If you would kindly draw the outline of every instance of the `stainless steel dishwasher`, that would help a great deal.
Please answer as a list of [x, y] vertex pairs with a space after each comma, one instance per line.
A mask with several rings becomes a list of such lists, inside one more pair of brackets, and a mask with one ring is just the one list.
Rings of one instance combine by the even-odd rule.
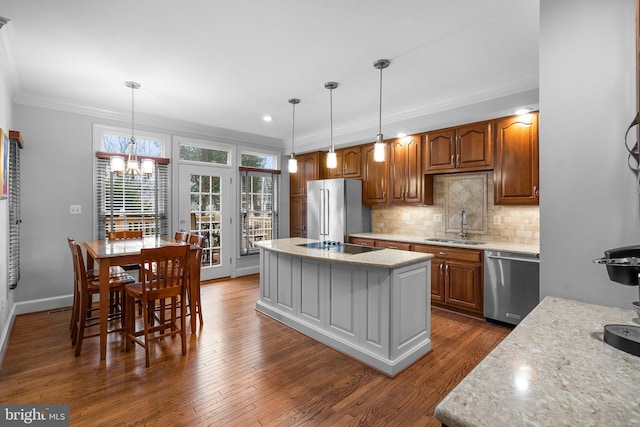
[[516, 325], [539, 303], [539, 255], [500, 251], [485, 251], [484, 305], [484, 314], [485, 318]]

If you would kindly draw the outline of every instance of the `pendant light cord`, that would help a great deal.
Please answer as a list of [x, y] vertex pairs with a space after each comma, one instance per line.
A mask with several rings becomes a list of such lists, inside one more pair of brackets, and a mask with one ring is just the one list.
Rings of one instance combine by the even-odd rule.
[[382, 107], [382, 72], [383, 68], [381, 65], [380, 70], [380, 82], [379, 101], [379, 132], [377, 133], [381, 134], [381, 127]]
[[329, 151], [334, 152], [333, 141], [332, 114], [332, 94], [333, 88], [331, 88], [330, 91], [330, 140], [331, 150]]
[[134, 129], [135, 118], [134, 113], [134, 106], [135, 88], [132, 84], [131, 88], [132, 92], [132, 99], [131, 103], [132, 105], [131, 109], [132, 115], [132, 120], [131, 118], [132, 126], [131, 125], [132, 132], [131, 140], [134, 144], [135, 142]]
[[292, 103], [293, 107], [292, 122], [292, 141], [291, 147], [292, 156], [294, 153], [294, 142], [295, 124], [295, 103]]

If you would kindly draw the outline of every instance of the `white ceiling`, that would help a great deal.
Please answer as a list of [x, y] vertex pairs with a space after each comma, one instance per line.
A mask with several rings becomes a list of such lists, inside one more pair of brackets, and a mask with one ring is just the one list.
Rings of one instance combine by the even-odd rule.
[[[483, 105], [459, 120], [500, 113], [510, 103], [537, 101], [538, 76], [539, 0], [315, 0], [240, 0], [236, 1], [188, 0], [91, 0], [0, 0], [0, 15], [11, 20], [0, 30], [2, 58], [6, 63], [14, 102], [65, 109], [87, 109], [93, 114], [118, 115], [131, 114], [130, 90], [123, 83], [130, 79], [143, 85], [136, 93], [136, 120], [139, 124], [152, 117], [196, 124], [196, 128], [216, 127], [269, 137], [278, 148], [289, 146], [291, 138], [291, 96], [303, 99], [296, 109], [296, 145], [329, 145], [329, 93], [323, 83], [336, 80], [340, 86], [333, 91], [333, 119], [334, 141], [374, 140], [378, 125], [380, 73], [373, 66], [375, 59], [390, 58], [391, 66], [383, 71], [382, 131], [387, 138], [399, 131], [418, 132], [456, 119], [442, 111], [464, 111], [469, 104]], [[270, 124], [261, 119], [266, 113], [275, 118]], [[486, 101], [505, 97], [509, 100], [499, 103]]]

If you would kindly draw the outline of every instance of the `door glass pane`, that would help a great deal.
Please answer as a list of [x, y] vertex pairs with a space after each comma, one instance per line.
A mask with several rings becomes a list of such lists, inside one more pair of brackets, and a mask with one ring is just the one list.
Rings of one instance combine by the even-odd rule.
[[[220, 252], [221, 244], [220, 240], [221, 226], [220, 216], [222, 207], [220, 193], [220, 177], [216, 176], [200, 175], [191, 174], [191, 197], [190, 216], [191, 220], [190, 233], [193, 234], [204, 236], [204, 241], [202, 265], [204, 267], [216, 265], [220, 265]], [[202, 185], [195, 185], [197, 183]]]

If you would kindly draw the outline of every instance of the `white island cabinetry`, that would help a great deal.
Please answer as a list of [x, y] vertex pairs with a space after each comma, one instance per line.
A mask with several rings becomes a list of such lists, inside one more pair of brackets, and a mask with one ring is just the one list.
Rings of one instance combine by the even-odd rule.
[[260, 298], [256, 305], [257, 310], [392, 377], [410, 365], [431, 349], [430, 332], [430, 255], [389, 250], [353, 255], [336, 253], [320, 249], [309, 249], [298, 246], [307, 239], [282, 239], [261, 243]]

